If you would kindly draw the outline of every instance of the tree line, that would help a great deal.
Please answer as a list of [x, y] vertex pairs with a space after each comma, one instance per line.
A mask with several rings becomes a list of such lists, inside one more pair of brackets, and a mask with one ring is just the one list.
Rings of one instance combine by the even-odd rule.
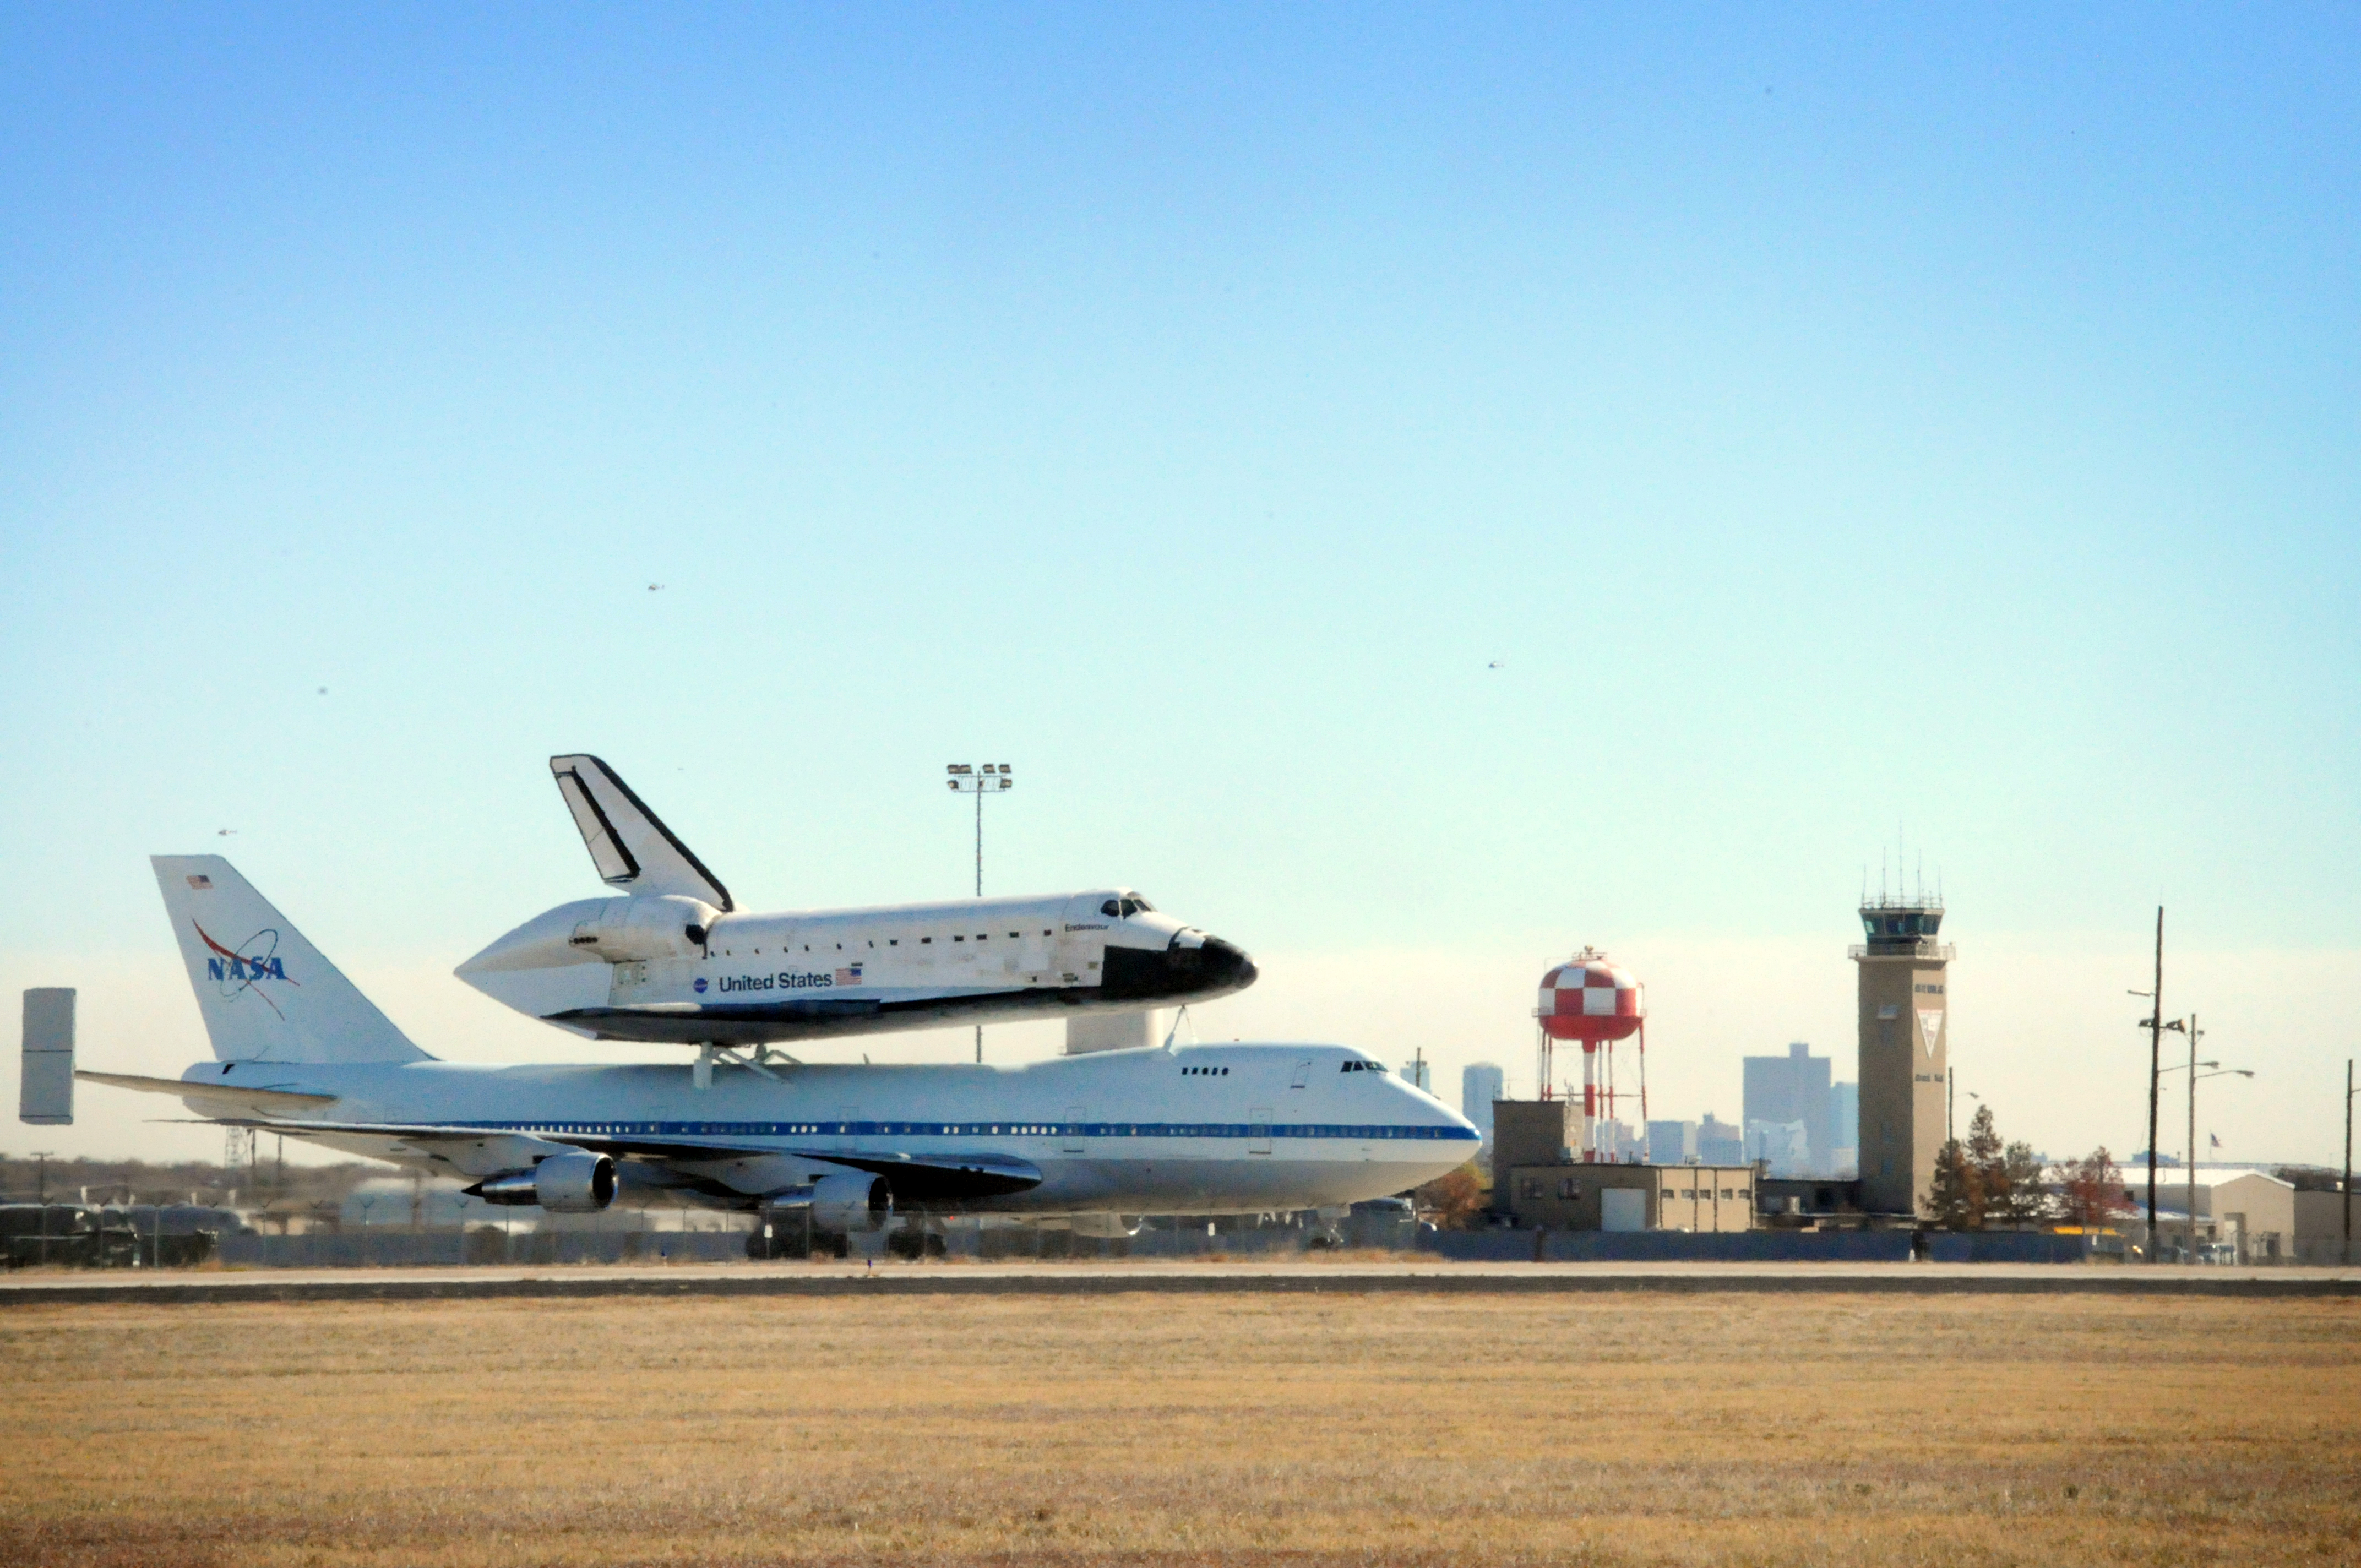
[[1968, 1139], [1949, 1138], [1939, 1150], [1923, 1211], [1927, 1221], [1945, 1229], [1963, 1231], [2055, 1224], [2102, 1225], [2130, 1212], [2123, 1202], [2122, 1175], [2103, 1145], [2081, 1159], [2060, 1167], [2059, 1178], [2052, 1181], [2043, 1160], [2022, 1140], [2003, 1145], [1991, 1107], [1981, 1105], [1972, 1118]]

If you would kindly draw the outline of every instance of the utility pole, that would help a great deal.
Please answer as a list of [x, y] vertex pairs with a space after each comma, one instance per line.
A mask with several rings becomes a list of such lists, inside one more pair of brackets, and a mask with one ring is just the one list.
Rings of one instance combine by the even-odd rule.
[[2157, 1263], [2157, 1146], [2158, 1133], [2158, 1102], [2160, 1089], [2160, 1037], [2163, 1025], [2161, 998], [2161, 968], [2164, 908], [2158, 909], [2151, 1015], [2147, 1022], [2151, 1037], [2151, 1073], [2148, 1112], [2147, 1163], [2147, 1220], [2148, 1263]]
[[[983, 801], [986, 795], [1012, 790], [1014, 782], [1009, 763], [994, 764], [947, 764], [948, 786], [952, 792], [972, 794], [975, 798], [975, 895], [980, 901], [983, 891]], [[983, 1063], [983, 1025], [975, 1025], [975, 1062]]]
[[1946, 1122], [1947, 1142], [1956, 1142], [1955, 1119], [1956, 1077], [1955, 1069], [1946, 1068]]

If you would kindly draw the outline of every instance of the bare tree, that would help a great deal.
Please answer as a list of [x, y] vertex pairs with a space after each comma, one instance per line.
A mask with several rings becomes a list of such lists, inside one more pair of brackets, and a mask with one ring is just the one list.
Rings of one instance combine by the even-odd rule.
[[2064, 1168], [2059, 1215], [2065, 1223], [2088, 1227], [2103, 1225], [2130, 1212], [2123, 1201], [2123, 1177], [2108, 1151], [2103, 1145], [2082, 1159]]

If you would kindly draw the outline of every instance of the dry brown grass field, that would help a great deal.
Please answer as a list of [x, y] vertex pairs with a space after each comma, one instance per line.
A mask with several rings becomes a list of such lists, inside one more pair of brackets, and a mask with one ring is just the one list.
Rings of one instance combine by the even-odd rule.
[[2340, 1301], [2151, 1300], [2084, 1297], [1388, 1295], [448, 1301], [390, 1305], [27, 1307], [0, 1312], [0, 1561], [48, 1564], [748, 1564], [778, 1563], [1872, 1564], [2323, 1563], [2361, 1560], [2361, 1309]]

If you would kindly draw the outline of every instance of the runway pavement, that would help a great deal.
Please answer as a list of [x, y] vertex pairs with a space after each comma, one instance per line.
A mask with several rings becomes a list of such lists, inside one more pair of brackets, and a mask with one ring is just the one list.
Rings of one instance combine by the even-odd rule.
[[564, 1266], [311, 1270], [27, 1271], [0, 1279], [0, 1308], [47, 1303], [223, 1303], [571, 1297], [1072, 1294], [1272, 1292], [1836, 1292], [1877, 1294], [2059, 1293], [2361, 1299], [2361, 1269], [2081, 1265], [1604, 1263], [1542, 1264], [1455, 1263], [1420, 1260], [1254, 1263], [1120, 1262], [979, 1264], [963, 1262], [738, 1263], [656, 1266]]

